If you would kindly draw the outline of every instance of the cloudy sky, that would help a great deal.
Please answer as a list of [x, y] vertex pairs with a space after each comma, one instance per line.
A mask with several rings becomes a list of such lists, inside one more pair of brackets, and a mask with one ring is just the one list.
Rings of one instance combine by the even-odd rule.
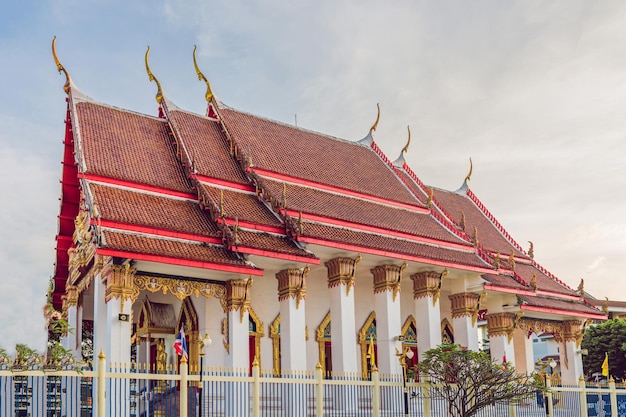
[[524, 248], [533, 240], [536, 260], [574, 288], [583, 277], [586, 289], [597, 297], [626, 300], [626, 280], [622, 279], [626, 258], [626, 10], [625, 2], [541, 1], [331, 1], [149, 0], [127, 1], [58, 0], [9, 2], [0, 15], [0, 178], [2, 201], [0, 208], [0, 327], [4, 332], [0, 346], [12, 350], [16, 342], [43, 349], [45, 336], [42, 312], [48, 280], [53, 271], [65, 109], [64, 78], [57, 73], [49, 47], [56, 34], [58, 56], [82, 92], [99, 101], [152, 115], [156, 114], [155, 85], [148, 82], [143, 62], [146, 45], [151, 45], [151, 66], [169, 98], [181, 107], [201, 114], [205, 109], [204, 88], [195, 75], [192, 62], [193, 44], [198, 44], [198, 61], [220, 99], [230, 106], [284, 122], [297, 125], [350, 140], [363, 138], [374, 121], [377, 101], [381, 106], [381, 119], [375, 140], [392, 161], [406, 143], [406, 126], [411, 125], [412, 141], [406, 160], [425, 183], [447, 189], [458, 189], [467, 173], [471, 156], [475, 166], [469, 186]]

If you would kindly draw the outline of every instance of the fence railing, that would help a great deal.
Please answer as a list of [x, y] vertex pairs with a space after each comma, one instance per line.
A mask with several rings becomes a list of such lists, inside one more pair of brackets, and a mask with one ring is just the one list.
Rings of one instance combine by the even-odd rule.
[[[172, 369], [157, 373], [145, 368], [108, 366], [102, 356], [95, 370], [84, 370], [0, 369], [0, 416], [34, 417], [38, 416], [53, 417], [173, 417], [242, 416], [265, 417], [320, 417], [324, 416], [385, 417], [405, 415], [404, 399], [410, 417], [446, 417], [448, 413], [446, 400], [433, 396], [432, 385], [422, 382], [408, 382], [404, 384], [400, 375], [383, 376], [374, 371], [369, 380], [355, 374], [325, 376], [321, 370], [286, 374], [276, 377], [272, 372], [264, 373], [255, 365], [250, 374], [248, 369], [234, 370], [204, 368], [201, 373], [195, 368], [191, 374], [186, 364], [181, 364], [178, 372]], [[516, 417], [550, 416], [555, 417], [626, 417], [626, 390], [612, 382], [603, 386], [587, 386], [582, 380], [577, 386], [550, 387], [545, 395], [541, 393], [522, 401], [494, 404], [482, 410], [477, 417], [507, 416]], [[408, 395], [404, 397], [405, 384]]]

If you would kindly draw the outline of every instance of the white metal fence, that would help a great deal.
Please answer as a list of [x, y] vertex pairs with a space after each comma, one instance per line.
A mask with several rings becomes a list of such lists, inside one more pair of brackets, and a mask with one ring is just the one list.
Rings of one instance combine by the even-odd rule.
[[[249, 370], [206, 369], [189, 374], [187, 364], [180, 365], [180, 372], [155, 373], [133, 366], [129, 367], [107, 366], [103, 357], [98, 362], [97, 370], [77, 370], [49, 371], [38, 369], [18, 370], [0, 367], [0, 416], [33, 417], [37, 416], [54, 417], [168, 417], [172, 416], [195, 417], [219, 416], [290, 417], [348, 416], [353, 417], [404, 416], [405, 398], [409, 417], [447, 417], [446, 401], [432, 396], [429, 383], [406, 382], [406, 398], [401, 375], [384, 377], [373, 371], [370, 380], [356, 375], [334, 375], [330, 378], [325, 378], [320, 368], [314, 372], [303, 372], [275, 377], [271, 372], [266, 375], [255, 366], [250, 375]], [[517, 417], [551, 416], [556, 417], [626, 417], [626, 389], [616, 387], [614, 383], [603, 386], [587, 386], [581, 381], [577, 386], [551, 387], [546, 395], [539, 393], [535, 396], [519, 402], [493, 405], [483, 410], [478, 417], [506, 416]]]

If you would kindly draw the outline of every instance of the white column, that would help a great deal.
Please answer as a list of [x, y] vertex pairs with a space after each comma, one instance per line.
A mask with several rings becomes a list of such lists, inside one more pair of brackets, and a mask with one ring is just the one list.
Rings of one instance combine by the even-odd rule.
[[328, 270], [328, 283], [330, 302], [332, 367], [333, 371], [342, 372], [358, 372], [359, 366], [357, 347], [357, 334], [355, 317], [354, 282], [356, 265], [361, 260], [360, 256], [354, 259], [343, 257], [333, 259], [325, 263]]
[[572, 385], [577, 384], [580, 376], [584, 375], [582, 363], [582, 356], [579, 352], [578, 344], [581, 339], [582, 322], [576, 320], [572, 320], [563, 322], [564, 328], [564, 341], [560, 351], [561, 376], [563, 384]]
[[416, 328], [419, 360], [424, 360], [424, 352], [441, 345], [441, 318], [439, 298], [441, 285], [442, 274], [434, 271], [419, 272], [410, 276], [413, 281], [413, 290], [415, 309]]
[[249, 315], [248, 311], [249, 305], [249, 287], [251, 284], [251, 280], [234, 279], [227, 282], [226, 288], [229, 341], [229, 353], [227, 362], [227, 366], [234, 368], [249, 368]]
[[491, 356], [494, 361], [501, 363], [505, 360], [515, 366], [515, 351], [513, 341], [514, 323], [515, 315], [511, 313], [495, 313], [491, 314], [487, 314], [488, 336], [489, 334]]
[[476, 323], [478, 311], [478, 303], [480, 298], [479, 294], [468, 292], [464, 292], [448, 296], [451, 301], [452, 319], [452, 324], [454, 332], [454, 339], [455, 343], [466, 347], [471, 350], [478, 351], [478, 332], [476, 327]]
[[280, 327], [281, 369], [285, 371], [291, 371], [306, 370], [306, 337], [305, 330], [306, 326], [305, 315], [306, 277], [308, 273], [308, 267], [303, 270], [299, 269], [286, 269], [279, 272], [275, 275], [278, 281], [278, 296], [281, 322]]
[[515, 358], [516, 370], [521, 373], [526, 373], [530, 374], [534, 371], [535, 367], [533, 351], [533, 344], [532, 337], [528, 337], [528, 331], [516, 328], [513, 339], [515, 354]]
[[402, 273], [406, 266], [406, 264], [399, 266], [387, 264], [389, 265], [381, 265], [371, 269], [373, 275], [374, 291], [374, 304], [376, 315], [376, 328], [378, 363], [378, 369], [381, 374], [400, 374], [402, 370], [400, 363], [396, 354], [396, 349], [402, 351], [402, 345], [398, 338], [401, 334], [401, 328], [402, 324], [400, 306], [400, 285]]

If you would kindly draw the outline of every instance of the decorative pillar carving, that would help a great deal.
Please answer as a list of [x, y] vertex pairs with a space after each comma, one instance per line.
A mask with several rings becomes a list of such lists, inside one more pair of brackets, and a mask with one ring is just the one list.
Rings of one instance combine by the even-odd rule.
[[373, 276], [374, 293], [376, 294], [387, 291], [392, 291], [393, 298], [391, 299], [395, 302], [396, 298], [400, 291], [402, 273], [408, 264], [404, 263], [400, 266], [392, 265], [390, 264], [377, 266], [371, 269]]
[[306, 336], [305, 331], [306, 325], [305, 308], [300, 309], [300, 304], [303, 304], [306, 296], [306, 277], [309, 271], [309, 266], [302, 269], [287, 269], [279, 271], [276, 275], [278, 282], [278, 292], [280, 320], [281, 369], [289, 371], [299, 370], [303, 370], [307, 368], [306, 359]]
[[355, 259], [344, 257], [338, 257], [330, 260], [325, 263], [328, 273], [328, 288], [333, 288], [344, 284], [346, 287], [346, 296], [350, 295], [350, 289], [354, 286], [356, 270], [356, 267], [362, 258], [359, 254]]
[[235, 311], [239, 311], [240, 323], [243, 323], [243, 319], [246, 312], [248, 312], [250, 306], [249, 295], [249, 291], [253, 282], [252, 278], [248, 278], [247, 280], [241, 279], [235, 279], [227, 281], [226, 286], [226, 312]]
[[279, 271], [276, 275], [278, 282], [278, 297], [279, 301], [283, 301], [289, 298], [294, 298], [296, 301], [296, 309], [298, 309], [300, 302], [306, 298], [306, 278], [310, 269], [307, 265], [304, 269], [287, 269]]
[[511, 342], [513, 336], [515, 319], [515, 315], [511, 313], [495, 313], [486, 315], [488, 332], [489, 337], [503, 336], [507, 336], [509, 342]]
[[413, 282], [413, 291], [414, 299], [417, 299], [425, 297], [432, 297], [433, 306], [438, 302], [440, 294], [443, 279], [448, 275], [448, 270], [446, 269], [441, 273], [430, 271], [422, 272], [411, 275], [411, 278]]
[[377, 324], [377, 340], [378, 368], [380, 372], [387, 374], [400, 372], [399, 363], [395, 355], [395, 350], [402, 347], [398, 339], [401, 334], [401, 328], [402, 322], [401, 317], [400, 300], [396, 298], [400, 291], [402, 273], [408, 264], [404, 263], [400, 266], [390, 264], [377, 266], [371, 269], [373, 276], [373, 287], [375, 308]]
[[129, 300], [133, 302], [138, 298], [140, 291], [133, 283], [137, 268], [131, 267], [130, 262], [123, 265], [116, 265], [108, 264], [103, 273], [103, 279], [106, 279], [105, 301], [108, 303], [111, 299], [120, 298], [120, 312], [124, 311], [124, 304], [125, 300]]
[[449, 296], [451, 302], [452, 326], [454, 330], [455, 342], [467, 347], [472, 350], [478, 350], [478, 332], [475, 326], [479, 308], [480, 295], [476, 293], [466, 292], [454, 294]]
[[442, 341], [441, 327], [441, 315], [439, 303], [440, 292], [443, 278], [449, 273], [446, 268], [443, 272], [427, 271], [416, 273], [410, 276], [413, 283], [413, 293], [415, 308], [415, 312], [414, 316], [419, 320], [416, 330], [417, 334], [418, 354], [420, 361], [424, 359], [424, 352], [440, 345]]
[[564, 348], [560, 350], [561, 373], [562, 379], [564, 383], [571, 383], [578, 380], [583, 375], [582, 358], [581, 354], [578, 349], [582, 340], [583, 334], [583, 323], [578, 320], [563, 321], [563, 340]]
[[[330, 312], [327, 316], [327, 321], [324, 328], [330, 327], [331, 353], [332, 367], [326, 368], [326, 361], [321, 360], [325, 355], [324, 346], [327, 340], [323, 338], [320, 344], [320, 361], [325, 371], [346, 372], [359, 372], [358, 361], [356, 331], [354, 292], [350, 291], [355, 286], [356, 267], [361, 259], [360, 255], [353, 259], [348, 257], [337, 257], [326, 262], [328, 285], [328, 293], [330, 300]], [[332, 326], [330, 326], [330, 317], [332, 317]]]

